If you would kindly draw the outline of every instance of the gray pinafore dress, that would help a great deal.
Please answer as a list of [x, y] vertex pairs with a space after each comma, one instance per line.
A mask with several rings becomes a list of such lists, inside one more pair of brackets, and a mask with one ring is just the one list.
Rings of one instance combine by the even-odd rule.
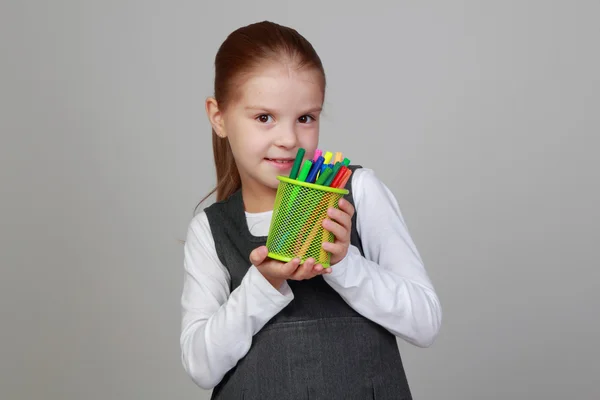
[[[287, 281], [294, 294], [294, 300], [267, 323], [254, 337], [249, 351], [224, 377], [214, 389], [211, 399], [216, 400], [372, 400], [408, 400], [412, 398], [395, 336], [382, 327], [359, 314], [346, 303], [337, 292], [328, 285], [320, 275], [307, 281]], [[249, 256], [252, 250], [266, 243], [267, 237], [254, 237], [248, 229], [241, 191], [237, 191], [226, 200], [215, 203], [205, 209], [215, 242], [218, 257], [231, 275], [231, 292], [237, 288], [250, 266]], [[352, 226], [351, 243], [363, 253], [362, 246], [356, 228], [356, 213]], [[345, 198], [353, 204], [350, 179], [346, 187], [351, 192]], [[361, 166], [351, 166], [352, 171]]]

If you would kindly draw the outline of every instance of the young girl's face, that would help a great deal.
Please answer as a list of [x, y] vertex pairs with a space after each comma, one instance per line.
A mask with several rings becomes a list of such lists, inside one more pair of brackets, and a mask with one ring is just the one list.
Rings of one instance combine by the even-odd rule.
[[305, 158], [311, 157], [318, 145], [319, 129], [319, 119], [323, 103], [323, 89], [318, 70], [311, 68], [298, 69], [294, 67], [275, 63], [262, 68], [248, 77], [238, 89], [237, 98], [223, 114], [223, 124], [224, 134], [228, 137], [244, 188], [258, 194], [268, 189], [275, 190], [278, 185], [277, 175], [289, 175], [298, 149], [303, 147], [306, 151]]

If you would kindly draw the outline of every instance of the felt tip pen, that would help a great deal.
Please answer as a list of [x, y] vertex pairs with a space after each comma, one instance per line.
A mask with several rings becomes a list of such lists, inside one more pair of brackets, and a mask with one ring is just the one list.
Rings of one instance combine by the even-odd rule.
[[346, 171], [349, 170], [348, 168], [342, 165], [332, 182], [330, 186], [333, 188], [337, 188], [343, 177]]
[[317, 181], [316, 182], [317, 185], [324, 185], [326, 181], [332, 173], [333, 171], [333, 169], [329, 167], [326, 167], [323, 173], [321, 173]]
[[331, 184], [333, 180], [337, 174], [339, 170], [343, 165], [341, 162], [339, 162], [334, 165], [332, 173], [329, 177], [325, 182], [325, 186], [331, 186]]
[[324, 162], [325, 164], [329, 164], [331, 162], [332, 154], [331, 152], [327, 151], [325, 154], [324, 158]]
[[352, 174], [352, 170], [348, 169], [347, 169], [344, 174], [337, 186], [338, 189], [343, 189], [346, 185]]
[[305, 149], [303, 148], [299, 148], [297, 152], [295, 160], [291, 171], [289, 177], [291, 179], [296, 179], [302, 162], [302, 160], [305, 154]]
[[339, 162], [343, 161], [342, 154], [341, 152], [336, 152], [335, 155], [335, 157], [333, 161], [334, 164], [338, 162]]
[[302, 166], [302, 168], [298, 176], [298, 181], [302, 181], [302, 182], [306, 181], [308, 175], [311, 169], [312, 165], [312, 161], [307, 159]]
[[313, 157], [313, 163], [316, 162], [320, 155], [321, 156], [322, 154], [322, 150], [318, 149], [316, 149]]
[[324, 160], [323, 156], [319, 156], [317, 160], [313, 165], [306, 179], [306, 182], [310, 183], [314, 183], [316, 181], [318, 172], [319, 172], [324, 161]]

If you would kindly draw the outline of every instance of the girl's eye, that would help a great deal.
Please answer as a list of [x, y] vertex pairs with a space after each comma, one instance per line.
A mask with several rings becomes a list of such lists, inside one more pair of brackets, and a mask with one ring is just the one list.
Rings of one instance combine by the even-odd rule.
[[271, 121], [269, 120], [271, 117], [271, 116], [267, 114], [261, 114], [256, 118], [259, 122], [263, 123], [267, 123]]
[[303, 124], [308, 123], [312, 120], [314, 121], [315, 120], [312, 116], [308, 115], [304, 115], [299, 118], [298, 121]]

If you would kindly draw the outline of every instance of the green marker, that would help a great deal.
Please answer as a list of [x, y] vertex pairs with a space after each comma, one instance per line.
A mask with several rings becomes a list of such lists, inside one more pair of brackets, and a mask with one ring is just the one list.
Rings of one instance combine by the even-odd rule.
[[300, 172], [297, 179], [302, 182], [306, 181], [306, 179], [309, 173], [312, 166], [312, 161], [307, 159], [304, 163]]
[[299, 148], [291, 171], [289, 177], [291, 179], [297, 179], [298, 174], [302, 160], [305, 154], [305, 149], [303, 148]]
[[332, 173], [325, 182], [324, 185], [326, 186], [330, 186], [332, 182], [339, 170], [343, 164], [339, 161], [335, 163]]
[[[290, 196], [289, 201], [287, 207], [288, 219], [291, 215], [291, 210], [296, 207], [296, 199], [300, 193], [301, 187], [298, 185], [293, 185], [292, 192]], [[298, 181], [305, 182], [308, 175], [312, 166], [312, 161], [307, 159], [304, 163], [297, 179]], [[302, 198], [298, 201], [302, 202]]]
[[332, 173], [333, 171], [333, 169], [329, 167], [327, 167], [319, 176], [318, 180], [316, 182], [317, 185], [324, 185], [327, 180]]
[[350, 163], [350, 159], [346, 158], [345, 157], [342, 163], [344, 166], [348, 167]]

